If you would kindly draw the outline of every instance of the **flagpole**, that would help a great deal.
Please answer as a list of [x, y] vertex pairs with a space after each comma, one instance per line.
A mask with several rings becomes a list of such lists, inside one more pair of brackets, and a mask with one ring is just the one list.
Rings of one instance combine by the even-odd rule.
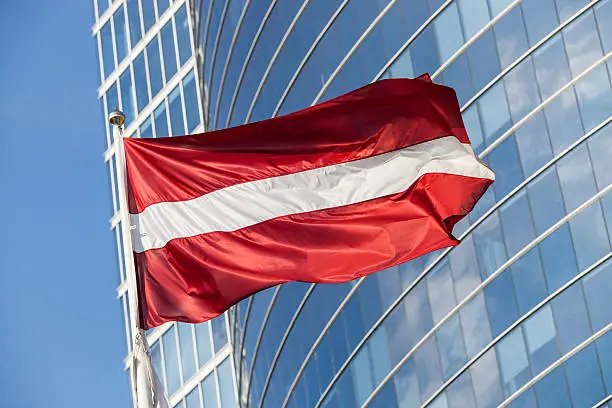
[[136, 408], [150, 408], [157, 405], [155, 400], [160, 399], [156, 387], [145, 331], [140, 328], [138, 309], [138, 291], [136, 277], [136, 270], [134, 261], [130, 217], [127, 198], [127, 181], [123, 126], [125, 122], [125, 116], [120, 110], [115, 110], [109, 114], [108, 120], [113, 129], [113, 137], [117, 156], [116, 169], [119, 198], [119, 209], [123, 247], [125, 271], [129, 300], [128, 304], [130, 315], [129, 320], [131, 329], [132, 351], [131, 378], [134, 406]]

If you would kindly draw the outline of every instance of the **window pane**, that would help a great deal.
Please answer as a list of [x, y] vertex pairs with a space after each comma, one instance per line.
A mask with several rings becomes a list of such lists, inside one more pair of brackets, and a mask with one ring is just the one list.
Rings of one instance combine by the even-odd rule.
[[199, 387], [196, 386], [187, 396], [186, 399], [186, 408], [200, 408], [201, 406], [201, 398], [200, 394]]
[[185, 4], [178, 11], [175, 17], [175, 21], [177, 33], [178, 48], [179, 54], [180, 65], [182, 66], [191, 57], [192, 53], [191, 45], [190, 40], [190, 33], [187, 13]]
[[583, 134], [579, 112], [574, 93], [574, 89], [569, 88], [547, 105], [544, 110], [548, 126], [551, 143], [555, 154], [559, 153], [568, 147]]
[[492, 333], [494, 338], [505, 330], [518, 318], [518, 314], [512, 284], [511, 277], [508, 271], [504, 271], [485, 287], [484, 291], [487, 305], [488, 307]]
[[421, 401], [418, 380], [415, 370], [414, 361], [412, 358], [402, 365], [400, 369], [393, 378], [398, 397], [399, 407], [404, 408], [409, 408], [419, 406]]
[[130, 30], [130, 37], [132, 49], [139, 42], [142, 37], [142, 33], [138, 0], [127, 0], [126, 5], [128, 9], [128, 15]]
[[416, 367], [418, 375], [421, 392], [423, 399], [429, 398], [442, 384], [442, 376], [438, 354], [435, 343], [435, 338], [431, 337], [416, 351], [415, 356]]
[[128, 49], [127, 36], [126, 28], [125, 23], [125, 15], [123, 5], [114, 13], [113, 19], [115, 34], [115, 39], [117, 55], [117, 63], [119, 64], [126, 57]]
[[549, 236], [543, 242], [539, 244], [547, 282], [549, 293], [554, 292], [572, 278], [577, 273], [577, 269], [574, 251], [567, 225], [563, 225]]
[[436, 323], [443, 319], [452, 309], [456, 304], [453, 288], [453, 283], [450, 268], [447, 260], [446, 259], [437, 265], [427, 278], [427, 284], [434, 323]]
[[143, 123], [140, 127], [139, 132], [140, 130], [140, 137], [143, 138], [151, 138], [153, 137], [153, 133], [151, 117], [148, 117]]
[[520, 184], [523, 179], [521, 167], [516, 144], [513, 135], [512, 135], [499, 144], [488, 156], [490, 166], [496, 175], [496, 180], [493, 186], [496, 198], [499, 200], [509, 194], [516, 186]]
[[227, 358], [219, 365], [218, 371], [220, 395], [221, 397], [221, 408], [231, 408], [236, 406], [235, 399], [232, 370], [230, 360], [231, 359]]
[[113, 48], [112, 36], [111, 31], [110, 21], [107, 21], [105, 25], [101, 28], [100, 32], [101, 46], [102, 50], [103, 66], [104, 78], [108, 77], [113, 71], [115, 67]]
[[167, 389], [167, 386], [165, 384], [163, 367], [162, 366], [161, 352], [160, 345], [160, 340], [151, 345], [150, 349], [153, 368], [159, 380], [163, 383], [165, 388]]
[[175, 136], [183, 135], [186, 133], [184, 127], [184, 123], [182, 109], [182, 104], [180, 94], [180, 87], [177, 85], [174, 90], [170, 93], [168, 97], [170, 116], [170, 120], [172, 131], [172, 135]]
[[558, 21], [557, 14], [555, 9], [554, 0], [525, 0], [522, 2], [523, 14], [527, 29], [530, 45], [533, 45], [558, 26]]
[[166, 112], [166, 108], [165, 101], [162, 101], [158, 107], [156, 108], [154, 113], [156, 137], [164, 137], [169, 135], [168, 126], [168, 122]]
[[176, 340], [176, 326], [172, 326], [168, 331], [163, 334], [164, 358], [166, 375], [169, 394], [173, 394], [180, 387], [181, 383], [178, 364], [179, 364]]
[[552, 312], [550, 306], [546, 306], [528, 319], [523, 326], [528, 350], [532, 367], [533, 373], [539, 373], [559, 358], [559, 351], [556, 339], [556, 332]]
[[599, 202], [595, 202], [581, 212], [569, 222], [579, 268], [580, 272], [611, 251], [604, 220]]
[[122, 105], [122, 110], [126, 118], [125, 125], [127, 128], [135, 116], [135, 103], [134, 96], [132, 90], [132, 85], [130, 69], [129, 68], [121, 75], [120, 80], [121, 95]]
[[498, 353], [502, 379], [503, 378], [504, 390], [507, 397], [516, 391], [526, 383], [531, 377], [525, 346], [520, 328], [517, 328], [501, 340], [496, 347]]
[[211, 339], [210, 340], [209, 323], [207, 322], [195, 325], [195, 330], [197, 346], [197, 353], [198, 357], [199, 367], [201, 367], [212, 358]]
[[[539, 112], [514, 132], [519, 152], [523, 170], [523, 174], [527, 177], [534, 173], [548, 162], [552, 157], [552, 150], [548, 136], [548, 132], [543, 112]], [[539, 146], [535, 150], [533, 146]]]
[[447, 61], [462, 45], [464, 41], [461, 29], [461, 25], [457, 8], [457, 4], [453, 2], [438, 16], [434, 22], [434, 27], [439, 47], [440, 56], [442, 62]]
[[544, 232], [558, 221], [565, 215], [565, 211], [562, 197], [557, 175], [556, 169], [552, 167], [539, 176], [528, 185], [528, 192], [536, 230], [536, 234], [540, 234]]
[[476, 405], [471, 378], [469, 371], [466, 372], [453, 381], [448, 388], [446, 392], [448, 399], [448, 404], [449, 408], [467, 408], [476, 407]]
[[592, 407], [605, 396], [600, 369], [594, 345], [591, 344], [569, 359], [566, 363], [566, 372], [571, 396], [575, 407]]
[[515, 123], [517, 122], [538, 106], [541, 101], [537, 84], [532, 64], [531, 59], [526, 59], [504, 76], [504, 81], [508, 98], [511, 115]]
[[194, 352], [194, 347], [192, 333], [192, 326], [184, 323], [178, 323], [178, 331], [181, 355], [181, 360], [183, 372], [183, 379], [189, 379], [196, 373], [196, 364]]
[[158, 17], [161, 17], [168, 8], [170, 4], [170, 0], [156, 0], [157, 2]]
[[115, 82], [108, 90], [105, 96], [106, 96], [106, 101], [107, 113], [109, 113], [116, 109], [119, 109], [119, 102], [118, 97], [117, 86]]
[[460, 315], [468, 358], [473, 356], [484, 348], [491, 340], [491, 330], [488, 319], [484, 296], [480, 293], [467, 303], [460, 311]]
[[537, 247], [531, 250], [516, 261], [511, 268], [515, 291], [520, 314], [523, 314], [530, 310], [540, 302], [545, 299], [548, 293], [539, 255]]
[[487, 352], [469, 369], [472, 377], [476, 400], [479, 408], [495, 408], [504, 400], [503, 396], [501, 386], [495, 349], [495, 347]]
[[589, 313], [594, 332], [601, 329], [612, 321], [612, 307], [610, 307], [609, 291], [612, 286], [612, 262], [609, 261], [598, 268], [582, 279], [584, 289]]
[[144, 52], [138, 55], [134, 61], [133, 65], [137, 102], [138, 112], [142, 111], [144, 107], [148, 105], [149, 101], [148, 87], [147, 82], [145, 61]]
[[199, 103], [197, 93], [195, 77], [193, 70], [191, 73], [187, 75], [183, 81], [183, 90], [185, 105], [187, 124], [188, 127], [187, 134], [194, 130], [200, 123]]
[[213, 338], [215, 353], [219, 351], [227, 342], [227, 334], [225, 320], [225, 315], [223, 314], [212, 320], [211, 321], [212, 326]]
[[607, 390], [612, 390], [612, 331], [608, 331], [608, 332], [598, 339], [596, 343], [597, 347], [597, 354], [598, 354], [604, 380]]
[[152, 27], [156, 20], [154, 7], [153, 0], [141, 0], [142, 11], [143, 15], [145, 33]]
[[157, 94], [163, 87], [162, 77], [161, 66], [158, 42], [157, 37], [154, 37], [148, 45], [146, 51], [147, 53], [149, 72], [151, 91], [151, 98], [154, 98]]
[[458, 0], [466, 39], [469, 39], [488, 23], [490, 19], [487, 2], [486, 0]]
[[458, 314], [454, 316], [439, 328], [436, 334], [437, 341], [441, 362], [442, 373], [445, 380], [449, 378], [459, 370], [467, 361], [466, 351], [462, 339], [463, 338]]
[[558, 35], [544, 44], [534, 53], [534, 61], [539, 85], [542, 92], [542, 97], [545, 99], [549, 97], [571, 79], [566, 55], [561, 36]]
[[[521, 56], [528, 48], [528, 43], [523, 23], [523, 14], [520, 5], [515, 7], [505, 16], [495, 24], [494, 29], [502, 69], [506, 68]], [[526, 64], [531, 68], [531, 63]]]
[[563, 367], [561, 366], [552, 371], [535, 384], [537, 399], [541, 407], [569, 408], [572, 407], [570, 400], [568, 389]]
[[505, 132], [511, 125], [510, 115], [507, 103], [503, 82], [499, 82], [478, 99], [478, 105], [480, 109], [486, 143], [489, 144], [495, 140]]
[[204, 408], [211, 408], [219, 407], [218, 399], [217, 390], [214, 373], [212, 373], [206, 377], [202, 383], [202, 392], [204, 400]]
[[609, 158], [612, 157], [612, 125], [608, 125], [589, 139], [588, 144], [597, 184], [600, 190], [612, 183], [612, 173], [609, 169]]
[[533, 240], [535, 236], [534, 228], [532, 222], [530, 207], [525, 192], [522, 191], [507, 202], [500, 208], [500, 217], [502, 224], [506, 244], [508, 252], [511, 256], [517, 253]]
[[162, 28], [161, 35], [163, 54], [165, 72], [165, 76], [166, 84], [173, 77], [177, 70], [176, 52], [175, 49], [174, 39], [172, 31], [172, 22], [170, 21]]
[[584, 127], [587, 130], [593, 129], [601, 122], [607, 119], [610, 113], [610, 106], [612, 106], [612, 91], [609, 78], [607, 74], [605, 66], [600, 66], [580, 80], [575, 86]]
[[558, 174], [565, 201], [567, 212], [572, 211], [596, 194], [596, 187], [589, 156], [586, 146], [581, 145], [568, 154], [558, 165]]
[[498, 215], [494, 213], [485, 220], [479, 227], [474, 230], [473, 235], [481, 272], [484, 278], [490, 275], [501, 266], [506, 259], [506, 255], [504, 243], [502, 238]]
[[557, 334], [562, 353], [566, 353], [579, 344], [591, 334], [591, 329], [582, 290], [579, 284], [574, 284], [554, 299], [552, 303], [557, 329]]
[[481, 282], [477, 259], [473, 241], [471, 235], [461, 241], [460, 245], [453, 249], [448, 256], [451, 267], [457, 299], [459, 302], [469, 295]]

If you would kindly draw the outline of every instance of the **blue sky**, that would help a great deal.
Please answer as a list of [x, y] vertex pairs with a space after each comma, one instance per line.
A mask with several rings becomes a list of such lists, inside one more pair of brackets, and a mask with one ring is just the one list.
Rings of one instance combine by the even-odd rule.
[[98, 82], [94, 41], [91, 36], [92, 12], [90, 0], [45, 1], [41, 0], [2, 0], [0, 7], [0, 210], [2, 217], [0, 242], [0, 406], [13, 408], [126, 407], [130, 405], [128, 376], [122, 371], [125, 348], [119, 309], [114, 290], [118, 282], [113, 240], [108, 221], [112, 211], [107, 171], [102, 158], [105, 142], [101, 109], [96, 97]]

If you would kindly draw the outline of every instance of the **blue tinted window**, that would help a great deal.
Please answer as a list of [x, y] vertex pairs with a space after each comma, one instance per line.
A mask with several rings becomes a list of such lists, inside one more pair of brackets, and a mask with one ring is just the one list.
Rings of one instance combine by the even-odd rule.
[[212, 373], [206, 377], [202, 383], [202, 391], [204, 402], [204, 407], [208, 408], [209, 407], [217, 407], [219, 406], [217, 390], [215, 378], [214, 373]]
[[494, 25], [494, 29], [499, 55], [502, 70], [510, 65], [528, 49], [526, 34], [523, 23], [523, 17], [520, 5], [512, 10]]
[[503, 396], [495, 349], [495, 348], [488, 350], [470, 369], [478, 408], [495, 408], [504, 400]]
[[167, 386], [165, 384], [165, 378], [162, 363], [161, 355], [160, 340], [151, 345], [150, 350], [153, 368], [155, 373], [160, 381], [164, 386], [167, 390]]
[[[464, 52], [444, 70], [443, 75], [445, 85], [452, 87], [455, 91], [460, 105], [463, 105], [474, 95], [475, 91], [470, 78], [467, 57]], [[471, 137], [473, 135], [468, 132]]]
[[569, 359], [566, 363], [566, 373], [571, 396], [575, 407], [589, 407], [593, 406], [605, 396], [600, 369], [594, 345], [591, 344]]
[[517, 308], [510, 274], [505, 271], [497, 277], [486, 286], [484, 291], [487, 304], [493, 337], [495, 337], [509, 327], [518, 317]]
[[181, 355], [181, 361], [183, 372], [183, 378], [187, 379], [194, 375], [196, 371], [196, 364], [194, 352], [194, 346], [192, 334], [192, 326], [184, 323], [178, 323], [178, 332]]
[[594, 179], [588, 151], [586, 146], [581, 145], [568, 154], [564, 159], [558, 163], [558, 173], [561, 186], [567, 211], [572, 211], [592, 197], [597, 192]]
[[221, 408], [231, 408], [236, 406], [235, 400], [235, 396], [233, 384], [233, 378], [231, 364], [230, 359], [226, 358], [219, 366], [218, 371], [219, 385], [221, 401]]
[[541, 407], [570, 408], [572, 405], [570, 401], [569, 393], [563, 367], [558, 367], [545, 376], [535, 384], [535, 389], [538, 401]]
[[361, 406], [365, 401], [374, 388], [374, 385], [372, 377], [372, 369], [367, 350], [367, 348], [362, 348], [353, 361], [351, 365], [351, 372], [354, 379], [355, 393], [357, 406]]
[[213, 335], [213, 339], [215, 352], [218, 352], [221, 348], [227, 344], [227, 334], [225, 320], [225, 316], [224, 314], [217, 317], [211, 321], [212, 331]]
[[158, 17], [161, 17], [164, 12], [168, 9], [171, 0], [156, 0], [157, 3]]
[[200, 408], [201, 406], [201, 398], [200, 394], [199, 387], [196, 387], [188, 394], [185, 401], [186, 403], [186, 408]]
[[117, 62], [119, 63], [126, 57], [128, 49], [128, 41], [126, 28], [125, 21], [125, 15], [123, 6], [121, 6], [115, 13], [113, 17], [114, 28], [115, 34], [115, 39], [117, 55]]
[[197, 352], [199, 365], [200, 367], [212, 358], [211, 344], [209, 328], [209, 323], [205, 322], [195, 326], [195, 330], [197, 345]]
[[534, 61], [539, 85], [542, 92], [542, 96], [545, 100], [569, 81], [571, 77], [566, 55], [561, 36], [557, 35], [538, 48], [534, 54]]
[[538, 406], [536, 400], [535, 392], [531, 389], [528, 389], [520, 395], [515, 400], [510, 403], [509, 407], [514, 408], [537, 408]]
[[187, 13], [185, 4], [178, 11], [175, 18], [179, 56], [180, 63], [181, 67], [191, 57], [192, 53], [190, 38], [189, 24], [188, 19]]
[[612, 1], [606, 0], [601, 2], [594, 7], [599, 31], [605, 54], [612, 51]]
[[113, 84], [108, 90], [106, 93], [105, 98], [106, 96], [106, 101], [107, 113], [109, 113], [116, 109], [119, 109], [119, 104], [117, 88], [117, 84], [113, 82]]
[[416, 350], [415, 357], [416, 368], [418, 375], [422, 398], [427, 399], [432, 395], [434, 391], [438, 389], [442, 383], [442, 374], [434, 337], [431, 337]]
[[416, 373], [413, 359], [411, 358], [402, 365], [400, 369], [393, 378], [398, 397], [399, 407], [407, 408], [419, 406], [421, 401], [418, 380]]
[[181, 97], [180, 93], [180, 89], [178, 84], [173, 91], [169, 94], [168, 98], [170, 117], [170, 122], [172, 130], [172, 135], [176, 136], [185, 134], [184, 123], [183, 118]]
[[484, 139], [480, 119], [480, 114], [478, 108], [478, 104], [472, 104], [469, 108], [464, 111], [462, 115], [465, 126], [467, 132], [475, 152], [477, 153], [481, 151], [483, 146]]
[[139, 129], [141, 139], [142, 138], [151, 138], [153, 137], [153, 133], [151, 117], [149, 116], [142, 124]]
[[177, 70], [177, 65], [175, 47], [171, 20], [161, 29], [161, 37], [163, 53], [165, 75], [166, 83], [173, 77]]
[[493, 186], [497, 200], [501, 199], [511, 192], [523, 180], [523, 176], [514, 135], [511, 135], [498, 145], [488, 156], [490, 167], [496, 172], [496, 181]]
[[568, 147], [578, 138], [583, 134], [579, 112], [574, 93], [574, 89], [571, 88], [565, 91], [546, 106], [544, 110], [548, 126], [553, 151], [557, 154]]
[[471, 378], [468, 370], [466, 372], [453, 381], [449, 386], [446, 391], [448, 398], [448, 404], [449, 408], [462, 408], [475, 407], [476, 405]]
[[600, 190], [612, 183], [612, 173], [609, 169], [609, 158], [612, 157], [612, 126], [608, 125], [589, 139], [589, 150], [597, 184]]
[[537, 234], [541, 234], [562, 218], [565, 214], [564, 206], [557, 175], [556, 170], [553, 166], [529, 184], [528, 191], [532, 212]]
[[425, 29], [414, 41], [411, 46], [411, 54], [415, 75], [420, 75], [426, 73], [433, 74], [440, 65], [438, 58], [436, 44], [432, 25], [428, 25]]
[[431, 273], [427, 276], [427, 285], [434, 323], [437, 323], [448, 314], [456, 304], [450, 268], [447, 259], [438, 264]]
[[597, 351], [599, 358], [600, 366], [602, 369], [603, 378], [607, 389], [608, 390], [612, 389], [612, 331], [608, 331], [608, 332], [598, 339], [596, 343]]
[[446, 61], [462, 46], [464, 41], [457, 6], [457, 4], [453, 2], [438, 16], [434, 22], [434, 28], [438, 42], [441, 61]]
[[389, 71], [392, 77], [401, 77], [414, 78], [415, 76], [412, 61], [410, 54], [410, 50], [406, 49], [393, 63], [390, 67]]
[[149, 102], [149, 97], [146, 73], [146, 68], [145, 63], [144, 52], [138, 55], [134, 61], [133, 64], [137, 103], [137, 111], [141, 111]]
[[165, 101], [162, 101], [159, 106], [155, 110], [154, 114], [156, 137], [162, 137], [169, 136], [168, 122], [167, 118]]
[[133, 93], [131, 84], [132, 85], [130, 69], [129, 68], [121, 75], [120, 80], [121, 97], [122, 105], [122, 110], [126, 117], [126, 126], [128, 126], [135, 117], [135, 102]]
[[381, 304], [379, 294], [379, 290], [376, 278], [376, 276], [371, 276], [366, 278], [358, 290], [357, 293], [361, 307], [361, 314], [364, 325], [364, 327], [371, 327], [378, 319], [382, 315]]
[[555, 9], [554, 0], [525, 0], [522, 2], [523, 14], [525, 21], [530, 44], [532, 46], [558, 26], [557, 14]]
[[129, 28], [131, 44], [132, 48], [139, 42], [142, 37], [142, 31], [140, 19], [140, 13], [139, 9], [138, 0], [127, 0], [126, 4], [128, 11]]
[[491, 10], [491, 15], [495, 16], [499, 14], [511, 3], [512, 3], [512, 0], [489, 0], [489, 2]]
[[555, 0], [556, 3], [560, 21], [564, 21], [580, 9], [585, 6], [588, 1], [586, 0]]
[[466, 39], [469, 39], [487, 24], [490, 19], [487, 0], [458, 0], [459, 8], [461, 15]]
[[609, 78], [607, 74], [605, 66], [600, 66], [580, 80], [575, 87], [584, 127], [587, 131], [594, 128], [601, 122], [607, 119], [610, 113], [610, 106], [612, 106], [612, 91]]
[[597, 201], [586, 208], [579, 214], [569, 222], [579, 268], [581, 270], [585, 269], [603, 256], [610, 252], [610, 245], [608, 239], [606, 228], [601, 210], [601, 207]]
[[574, 284], [553, 300], [552, 305], [556, 323], [559, 342], [562, 352], [566, 353], [572, 349], [585, 339], [591, 334], [591, 329], [589, 324], [589, 320], [581, 287], [579, 284]]
[[539, 105], [540, 101], [538, 88], [531, 60], [528, 58], [521, 63], [504, 76], [504, 81], [508, 98], [511, 115], [514, 122], [517, 122]]
[[512, 255], [517, 253], [525, 246], [534, 239], [535, 235], [531, 217], [530, 207], [525, 192], [521, 191], [502, 206], [499, 211], [508, 253]]
[[[524, 175], [529, 176], [546, 164], [552, 157], [552, 150], [548, 136], [548, 132], [543, 112], [539, 112], [515, 131], [515, 138], [519, 152]], [[537, 149], [532, 147], [537, 145]]]
[[489, 144], [503, 134], [511, 126], [510, 114], [505, 94], [503, 82], [499, 82], [478, 99], [478, 105], [480, 110], [485, 139]]
[[154, 98], [161, 89], [162, 89], [163, 85], [160, 56], [158, 42], [157, 37], [154, 37], [148, 45], [146, 49], [148, 61], [149, 72], [151, 92], [151, 98]]
[[111, 30], [110, 21], [107, 21], [105, 25], [101, 28], [100, 33], [101, 46], [103, 66], [104, 77], [108, 77], [113, 71], [115, 67], [113, 46]]
[[425, 285], [420, 284], [411, 291], [406, 298], [405, 303], [406, 312], [408, 317], [406, 323], [408, 327], [408, 331], [411, 336], [411, 344], [416, 344], [429, 330], [433, 326], [429, 302]]
[[179, 369], [179, 364], [176, 340], [176, 326], [172, 326], [168, 331], [164, 333], [162, 337], [163, 341], [165, 369], [169, 394], [173, 393], [180, 387], [181, 383]]
[[547, 296], [547, 290], [544, 276], [537, 247], [531, 250], [516, 261], [511, 267], [514, 286], [520, 313], [523, 314], [532, 309]]
[[145, 33], [152, 27], [156, 20], [154, 7], [153, 0], [141, 0], [141, 2], [144, 24], [144, 29]]
[[463, 338], [458, 314], [454, 316], [441, 326], [438, 330], [436, 336], [441, 362], [442, 375], [445, 380], [449, 378], [459, 370], [467, 361], [466, 351], [462, 340]]
[[555, 291], [573, 277], [577, 273], [577, 269], [574, 251], [567, 225], [563, 225], [543, 241], [539, 245], [548, 287], [550, 293]]
[[200, 122], [200, 118], [199, 105], [194, 72], [193, 71], [183, 79], [183, 91], [185, 103], [187, 126], [188, 126], [187, 133], [191, 132]]
[[603, 56], [602, 52], [596, 26], [594, 17], [592, 12], [587, 12], [570, 24], [567, 28], [563, 30], [563, 36], [569, 60], [571, 71], [574, 77], [579, 74]]
[[484, 279], [490, 275], [501, 266], [506, 259], [506, 253], [498, 217], [496, 213], [490, 216], [477, 228], [473, 232], [474, 241], [481, 271]]
[[582, 279], [585, 294], [592, 326], [594, 331], [600, 330], [612, 321], [612, 309], [610, 306], [609, 291], [612, 286], [612, 263], [608, 262], [601, 266]]
[[494, 78], [500, 71], [500, 67], [494, 38], [492, 30], [489, 30], [472, 44], [468, 50], [468, 56], [470, 63], [473, 81], [476, 89], [480, 90]]
[[460, 309], [460, 316], [466, 348], [468, 358], [470, 358], [483, 349], [492, 339], [491, 330], [488, 319], [484, 296], [481, 292]]
[[559, 350], [556, 339], [556, 331], [551, 308], [547, 305], [529, 318], [523, 325], [527, 347], [533, 372], [539, 373], [559, 358]]
[[461, 244], [453, 249], [448, 256], [452, 270], [452, 274], [455, 285], [455, 291], [457, 295], [457, 299], [460, 301], [466, 297], [473, 289], [477, 287], [481, 280], [473, 241], [471, 235], [461, 241]]
[[531, 378], [526, 350], [522, 334], [519, 327], [507, 335], [498, 343], [496, 347], [498, 354], [501, 374], [503, 381], [503, 385], [506, 396], [508, 396], [515, 392]]

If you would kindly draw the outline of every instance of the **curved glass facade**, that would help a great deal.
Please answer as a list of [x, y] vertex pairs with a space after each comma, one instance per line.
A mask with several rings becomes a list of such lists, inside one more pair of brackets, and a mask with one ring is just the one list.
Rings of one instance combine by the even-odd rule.
[[612, 0], [196, 0], [200, 54], [198, 66], [204, 94], [203, 116], [208, 129], [217, 129], [284, 114], [333, 97], [381, 78], [413, 77], [428, 71], [435, 81], [455, 88], [475, 151], [496, 172], [497, 180], [476, 208], [454, 231], [463, 243], [345, 285], [312, 285], [293, 283], [261, 292], [232, 309], [229, 319], [240, 405], [254, 408], [361, 407], [606, 407], [612, 393], [612, 309], [608, 296], [612, 288], [611, 242], [612, 228], [612, 124], [612, 60]]

